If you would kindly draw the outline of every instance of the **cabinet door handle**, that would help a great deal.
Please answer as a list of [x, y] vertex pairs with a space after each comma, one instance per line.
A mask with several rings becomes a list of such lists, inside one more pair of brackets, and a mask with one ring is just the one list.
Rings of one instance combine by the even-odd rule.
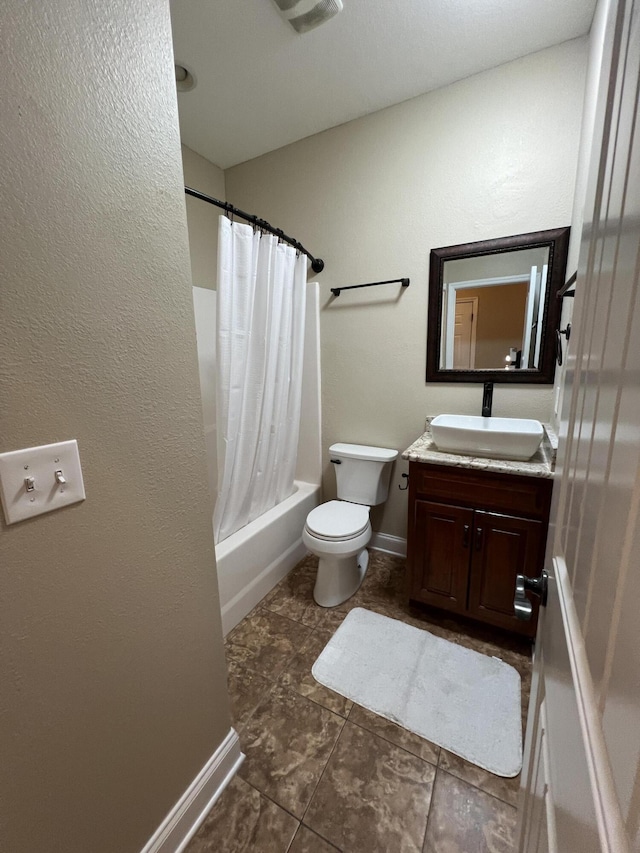
[[480, 551], [482, 547], [483, 532], [483, 528], [477, 526], [475, 534], [475, 547], [476, 551]]
[[462, 542], [463, 548], [467, 548], [469, 544], [469, 540], [470, 526], [466, 523], [463, 528], [463, 538]]

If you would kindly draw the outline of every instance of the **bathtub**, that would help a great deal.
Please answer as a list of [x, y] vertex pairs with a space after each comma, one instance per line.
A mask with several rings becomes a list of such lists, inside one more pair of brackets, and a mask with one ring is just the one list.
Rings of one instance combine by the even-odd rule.
[[306, 553], [301, 536], [307, 514], [320, 503], [320, 486], [296, 480], [294, 493], [284, 501], [223, 541], [215, 547], [223, 629], [225, 635], [287, 574]]

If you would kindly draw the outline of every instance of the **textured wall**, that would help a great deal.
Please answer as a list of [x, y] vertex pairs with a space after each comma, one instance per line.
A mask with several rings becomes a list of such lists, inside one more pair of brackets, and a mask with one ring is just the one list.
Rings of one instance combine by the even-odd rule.
[[[299, 239], [327, 264], [319, 279], [322, 283], [323, 450], [336, 441], [371, 443], [404, 449], [422, 432], [425, 415], [443, 412], [480, 413], [482, 385], [424, 384], [429, 250], [436, 247], [570, 224], [586, 66], [587, 39], [578, 39], [501, 66], [442, 89], [306, 139], [224, 172], [228, 200], [265, 218]], [[551, 418], [553, 386], [497, 386], [494, 395], [495, 415]], [[406, 496], [396, 489], [403, 466], [398, 463], [388, 503], [372, 517], [375, 525], [388, 534], [406, 536]], [[396, 286], [348, 292], [331, 301], [329, 287], [407, 276], [412, 285], [399, 296]], [[335, 488], [325, 455], [325, 491], [329, 497]]]
[[[186, 202], [192, 277], [194, 286], [216, 290], [217, 264], [218, 218], [222, 212], [219, 208], [192, 197], [187, 197]], [[223, 171], [187, 147], [182, 145], [182, 156], [185, 184], [191, 187], [221, 200], [225, 200], [225, 184]], [[188, 92], [179, 97], [189, 97]]]
[[230, 725], [208, 502], [176, 105], [172, 72], [168, 3], [149, 0], [6, 1], [3, 5], [1, 66], [10, 84], [1, 89], [0, 160], [3, 190], [0, 211], [0, 363], [2, 371], [0, 451], [77, 437], [88, 496], [84, 503], [10, 527], [0, 523], [0, 803], [0, 849], [14, 853], [137, 853], [226, 734]]

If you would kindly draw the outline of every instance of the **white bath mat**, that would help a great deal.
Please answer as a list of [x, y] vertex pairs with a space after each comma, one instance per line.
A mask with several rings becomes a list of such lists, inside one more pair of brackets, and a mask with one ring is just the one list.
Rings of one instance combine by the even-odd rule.
[[317, 681], [357, 703], [473, 763], [495, 774], [506, 777], [515, 777], [521, 771], [522, 755], [520, 676], [516, 670], [498, 659], [475, 652], [398, 621], [361, 608], [354, 608], [347, 616], [314, 664], [312, 674]]

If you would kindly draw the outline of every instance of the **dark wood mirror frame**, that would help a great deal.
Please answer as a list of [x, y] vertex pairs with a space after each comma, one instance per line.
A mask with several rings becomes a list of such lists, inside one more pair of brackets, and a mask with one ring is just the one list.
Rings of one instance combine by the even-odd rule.
[[[556, 330], [560, 321], [561, 301], [557, 295], [565, 280], [570, 227], [565, 227], [434, 249], [430, 252], [429, 295], [426, 382], [485, 382], [523, 384], [529, 383], [552, 384], [554, 380], [556, 360]], [[440, 367], [443, 285], [443, 267], [445, 261], [549, 246], [549, 272], [541, 344], [540, 369], [507, 370], [501, 369], [480, 369], [472, 370], [446, 369]]]

